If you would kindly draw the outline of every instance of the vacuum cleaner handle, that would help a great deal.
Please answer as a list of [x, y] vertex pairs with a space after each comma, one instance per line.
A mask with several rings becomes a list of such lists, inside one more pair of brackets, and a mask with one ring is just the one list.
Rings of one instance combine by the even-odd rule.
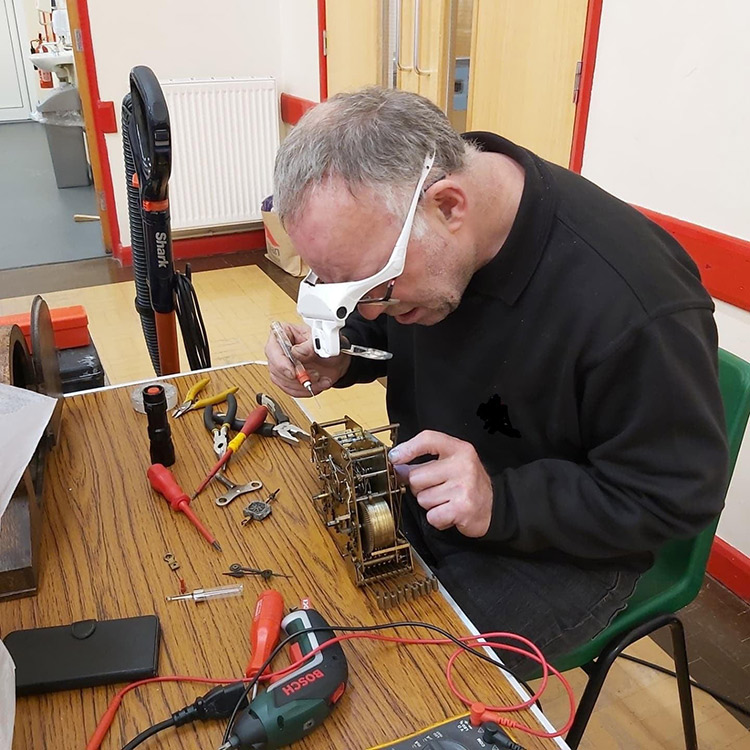
[[168, 183], [171, 173], [171, 133], [168, 109], [162, 89], [153, 71], [145, 66], [136, 66], [130, 72], [130, 86], [135, 134], [131, 141], [136, 171], [138, 175], [142, 200], [154, 202], [168, 200]]
[[177, 342], [175, 311], [175, 276], [172, 249], [168, 192], [168, 183], [171, 172], [171, 135], [168, 108], [160, 85], [153, 71], [145, 66], [136, 66], [130, 73], [130, 84], [133, 116], [130, 122], [129, 135], [141, 202], [147, 274], [151, 305], [154, 311], [161, 373], [163, 375], [179, 372], [179, 356]]

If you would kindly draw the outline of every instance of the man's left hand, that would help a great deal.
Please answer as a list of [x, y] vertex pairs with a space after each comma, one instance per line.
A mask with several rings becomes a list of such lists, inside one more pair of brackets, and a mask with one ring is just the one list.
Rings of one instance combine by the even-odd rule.
[[[392, 449], [389, 454], [397, 472], [407, 483], [418, 503], [426, 512], [427, 522], [441, 531], [454, 526], [466, 537], [481, 537], [487, 533], [491, 521], [493, 502], [493, 490], [490, 478], [484, 468], [474, 447], [469, 443], [439, 432], [427, 430]], [[420, 456], [433, 456], [433, 460], [414, 465], [408, 464]]]

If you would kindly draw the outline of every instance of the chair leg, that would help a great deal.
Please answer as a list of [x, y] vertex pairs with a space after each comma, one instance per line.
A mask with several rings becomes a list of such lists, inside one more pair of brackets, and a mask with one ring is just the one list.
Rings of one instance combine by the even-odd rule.
[[680, 620], [675, 616], [670, 623], [670, 627], [673, 646], [675, 669], [678, 688], [686, 750], [698, 750], [697, 738], [691, 688], [689, 669], [684, 628]]
[[566, 737], [566, 742], [571, 750], [577, 750], [595, 706], [609, 670], [617, 657], [628, 646], [664, 626], [669, 625], [673, 641], [674, 657], [686, 750], [698, 750], [685, 638], [682, 623], [675, 615], [669, 614], [655, 617], [608, 643], [596, 660], [584, 668], [589, 677], [572, 725]]
[[588, 665], [585, 670], [589, 677], [585, 689], [578, 706], [573, 723], [566, 736], [565, 740], [571, 750], [577, 750], [595, 706], [609, 670], [620, 649], [612, 648], [610, 643], [596, 660]]

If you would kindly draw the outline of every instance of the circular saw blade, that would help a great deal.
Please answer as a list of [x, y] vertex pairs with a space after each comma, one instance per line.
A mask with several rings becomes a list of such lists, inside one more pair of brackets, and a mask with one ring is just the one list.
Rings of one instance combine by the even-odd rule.
[[51, 317], [47, 303], [41, 296], [37, 295], [32, 302], [30, 321], [30, 334], [34, 372], [38, 391], [43, 394], [58, 400], [58, 406], [53, 414], [50, 425], [52, 435], [56, 442], [59, 432], [63, 394], [57, 351]]

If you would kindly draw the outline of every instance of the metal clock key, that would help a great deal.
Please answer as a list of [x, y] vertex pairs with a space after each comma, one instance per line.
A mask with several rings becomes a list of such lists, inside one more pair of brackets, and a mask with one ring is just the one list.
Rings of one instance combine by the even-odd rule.
[[[229, 490], [214, 500], [217, 505], [223, 507], [228, 505], [241, 495], [259, 490], [263, 487], [262, 482], [257, 480], [253, 480], [245, 484], [238, 485], [228, 479], [221, 470], [214, 477]], [[255, 501], [259, 503], [264, 501]]]
[[279, 488], [271, 493], [266, 500], [254, 500], [243, 509], [244, 518], [240, 524], [244, 526], [254, 521], [261, 521], [271, 515], [272, 511], [271, 502], [275, 499], [281, 489]]

